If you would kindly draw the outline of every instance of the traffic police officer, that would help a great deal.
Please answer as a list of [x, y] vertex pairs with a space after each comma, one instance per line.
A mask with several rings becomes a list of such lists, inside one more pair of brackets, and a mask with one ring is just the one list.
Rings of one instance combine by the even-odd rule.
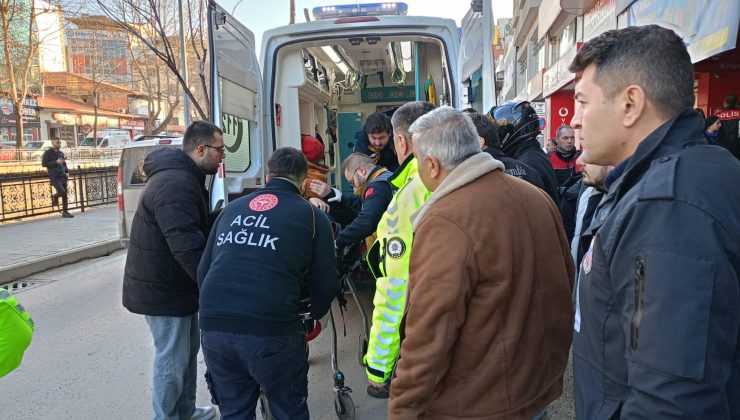
[[4, 376], [18, 367], [21, 363], [24, 352], [30, 344], [35, 326], [29, 314], [12, 294], [6, 290], [0, 287], [0, 377]]
[[275, 151], [268, 161], [268, 182], [263, 189], [233, 201], [223, 210], [211, 232], [198, 271], [198, 282], [200, 289], [200, 323], [203, 352], [208, 370], [207, 378], [214, 402], [219, 404], [222, 419], [253, 418], [260, 389], [265, 393], [275, 418], [308, 419], [307, 394], [307, 353], [305, 347], [305, 335], [299, 315], [302, 288], [310, 291], [312, 318], [319, 319], [328, 312], [339, 285], [330, 223], [326, 215], [316, 210], [300, 195], [308, 168], [307, 160], [300, 151], [292, 148], [283, 148]]
[[380, 221], [377, 230], [378, 237], [369, 254], [368, 262], [372, 271], [376, 278], [376, 288], [373, 313], [367, 353], [364, 360], [370, 385], [366, 388], [369, 395], [376, 398], [387, 398], [389, 394], [389, 385], [391, 374], [400, 350], [400, 340], [399, 329], [406, 303], [407, 287], [411, 246], [413, 235], [411, 217], [424, 203], [431, 194], [422, 183], [418, 175], [418, 164], [412, 153], [411, 135], [408, 129], [417, 118], [436, 108], [433, 104], [426, 102], [412, 102], [404, 105], [395, 112], [392, 118], [395, 145], [400, 167], [389, 180], [398, 190]]

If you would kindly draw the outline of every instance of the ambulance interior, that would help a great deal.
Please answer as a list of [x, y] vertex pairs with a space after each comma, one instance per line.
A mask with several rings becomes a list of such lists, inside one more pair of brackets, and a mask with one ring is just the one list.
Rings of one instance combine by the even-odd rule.
[[334, 175], [331, 182], [337, 186], [340, 178], [337, 170], [343, 159], [353, 151], [355, 133], [362, 130], [366, 118], [374, 112], [391, 110], [411, 101], [432, 99], [437, 104], [450, 104], [452, 92], [449, 82], [448, 61], [442, 43], [436, 38], [420, 36], [365, 36], [367, 37], [306, 42], [282, 47], [277, 51], [273, 98], [274, 113], [273, 126], [277, 147], [295, 145], [301, 134], [319, 135], [325, 146], [325, 163]]

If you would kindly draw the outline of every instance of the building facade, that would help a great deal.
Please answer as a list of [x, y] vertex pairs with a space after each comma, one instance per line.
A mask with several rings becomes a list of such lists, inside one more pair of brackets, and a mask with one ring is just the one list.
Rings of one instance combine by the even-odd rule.
[[499, 102], [513, 99], [528, 100], [537, 108], [544, 108], [543, 131], [546, 138], [554, 138], [558, 126], [569, 124], [574, 112], [573, 94], [577, 75], [567, 70], [582, 44], [608, 30], [633, 26], [655, 24], [672, 29], [684, 38], [695, 68], [696, 107], [702, 108], [708, 115], [718, 111], [726, 94], [740, 92], [740, 53], [737, 48], [740, 17], [740, 1], [730, 0], [514, 0], [513, 26], [514, 30], [513, 42], [507, 46], [499, 71], [503, 73], [503, 86], [499, 94]]

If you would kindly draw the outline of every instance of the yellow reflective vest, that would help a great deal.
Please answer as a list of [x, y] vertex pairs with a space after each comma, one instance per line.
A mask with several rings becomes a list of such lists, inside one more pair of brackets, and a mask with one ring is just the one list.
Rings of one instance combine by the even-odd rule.
[[29, 314], [13, 295], [5, 289], [0, 288], [0, 377], [4, 376], [19, 366], [25, 351], [30, 344], [35, 326]]
[[369, 254], [368, 263], [372, 272], [376, 278], [376, 290], [373, 302], [374, 307], [367, 351], [364, 360], [368, 377], [371, 381], [384, 382], [389, 379], [400, 350], [400, 339], [399, 330], [406, 302], [411, 246], [413, 235], [411, 216], [421, 207], [431, 194], [425, 187], [419, 178], [417, 160], [411, 155], [389, 180], [398, 190], [392, 199], [377, 228], [377, 238]]

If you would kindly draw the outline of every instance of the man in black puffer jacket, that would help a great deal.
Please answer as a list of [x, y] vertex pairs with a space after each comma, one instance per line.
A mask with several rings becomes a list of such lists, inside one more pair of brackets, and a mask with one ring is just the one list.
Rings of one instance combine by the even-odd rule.
[[123, 287], [123, 305], [131, 312], [144, 315], [152, 333], [155, 349], [153, 388], [152, 396], [155, 419], [210, 419], [216, 414], [213, 406], [195, 408], [197, 368], [196, 358], [199, 348], [197, 268], [202, 255], [210, 228], [207, 195], [204, 184], [206, 174], [216, 174], [225, 151], [222, 130], [209, 122], [197, 121], [189, 126], [183, 138], [183, 149], [167, 148], [156, 150], [148, 155], [144, 164], [144, 170], [148, 177], [147, 185], [142, 195], [132, 223], [131, 240], [125, 267]]
[[509, 101], [489, 112], [497, 123], [499, 128], [499, 139], [505, 154], [530, 166], [537, 172], [543, 183], [543, 189], [553, 200], [554, 204], [559, 205], [558, 186], [555, 173], [547, 157], [537, 141], [536, 138], [539, 133], [539, 119], [528, 101]]

